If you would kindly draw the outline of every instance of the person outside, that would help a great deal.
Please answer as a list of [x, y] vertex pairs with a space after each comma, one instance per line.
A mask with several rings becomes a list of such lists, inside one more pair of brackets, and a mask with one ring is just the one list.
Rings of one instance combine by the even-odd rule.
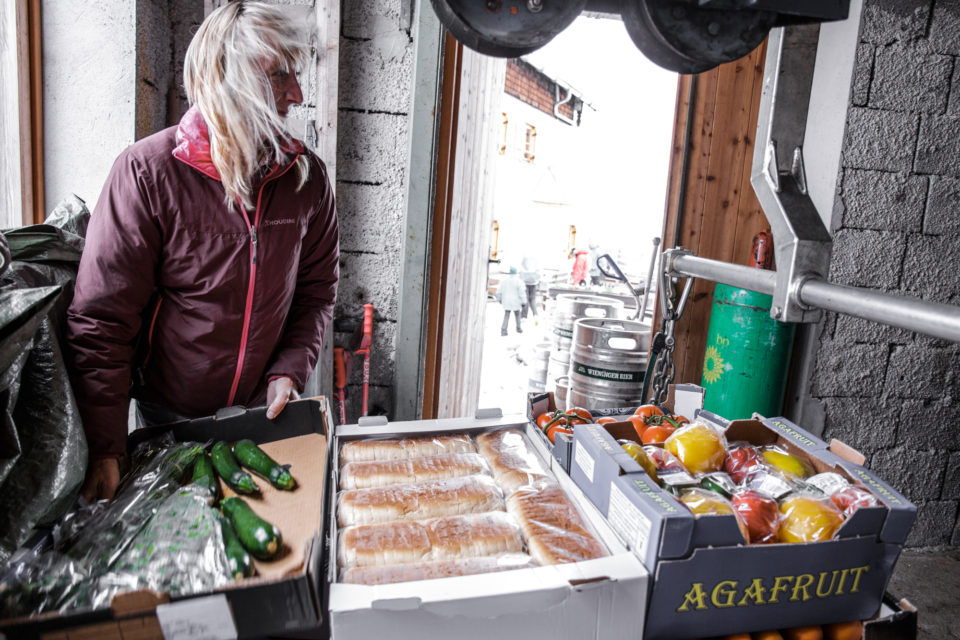
[[502, 336], [508, 335], [508, 325], [511, 312], [515, 315], [516, 330], [518, 334], [523, 332], [520, 322], [520, 313], [526, 299], [526, 292], [524, 284], [519, 275], [516, 267], [511, 267], [508, 276], [501, 280], [497, 289], [497, 297], [504, 309], [504, 313], [501, 331]]
[[185, 58], [184, 83], [191, 105], [179, 124], [140, 140], [119, 154], [91, 217], [67, 325], [68, 365], [89, 448], [89, 465], [81, 494], [89, 500], [113, 497], [119, 481], [119, 458], [126, 454], [129, 399], [134, 396], [145, 423], [208, 415], [225, 406], [268, 404], [267, 417], [273, 420], [290, 400], [298, 397], [316, 364], [335, 301], [339, 274], [338, 224], [333, 193], [324, 163], [286, 131], [285, 118], [290, 107], [303, 99], [295, 71], [309, 54], [309, 39], [281, 8], [243, 0], [228, 3], [208, 16], [191, 41]]
[[591, 285], [600, 285], [602, 282], [602, 273], [599, 267], [599, 259], [602, 254], [598, 245], [594, 243], [589, 244], [588, 267], [588, 272]]
[[571, 250], [575, 257], [571, 276], [573, 286], [581, 286], [585, 284], [588, 276], [588, 260], [587, 258], [588, 252], [581, 249]]
[[526, 319], [529, 311], [533, 317], [537, 317], [538, 311], [537, 290], [540, 278], [540, 273], [537, 261], [534, 257], [528, 255], [523, 258], [519, 275], [525, 286], [526, 292], [526, 302], [523, 307], [521, 317]]

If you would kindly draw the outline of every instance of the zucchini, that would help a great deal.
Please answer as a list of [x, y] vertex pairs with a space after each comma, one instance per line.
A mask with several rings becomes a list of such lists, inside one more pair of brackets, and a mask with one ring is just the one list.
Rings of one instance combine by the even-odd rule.
[[259, 493], [259, 488], [250, 475], [241, 469], [228, 444], [222, 440], [213, 445], [211, 452], [212, 463], [218, 474], [238, 493], [244, 494]]
[[216, 477], [209, 455], [204, 451], [197, 456], [194, 462], [194, 468], [191, 483], [196, 484], [209, 492], [215, 501], [219, 494], [219, 483]]
[[242, 498], [230, 497], [222, 500], [221, 505], [223, 513], [231, 522], [242, 545], [255, 557], [262, 560], [270, 559], [278, 553], [281, 547], [281, 535], [279, 529], [274, 525], [259, 517]]
[[240, 464], [269, 480], [276, 488], [283, 490], [293, 490], [296, 486], [296, 482], [286, 467], [278, 464], [263, 451], [250, 439], [238, 440], [234, 445], [233, 451]]
[[255, 569], [249, 553], [244, 549], [230, 520], [225, 517], [220, 517], [222, 537], [230, 571], [232, 576], [236, 580], [254, 575]]

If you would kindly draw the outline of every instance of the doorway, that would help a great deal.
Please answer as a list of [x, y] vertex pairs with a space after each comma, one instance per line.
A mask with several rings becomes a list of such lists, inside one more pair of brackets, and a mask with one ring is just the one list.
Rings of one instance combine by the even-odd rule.
[[[564, 292], [603, 293], [630, 297], [628, 288], [619, 282], [577, 271], [575, 282], [574, 265], [590, 256], [609, 254], [635, 285], [646, 279], [655, 239], [661, 232], [666, 194], [678, 76], [654, 65], [636, 49], [619, 19], [582, 16], [546, 46], [522, 59], [508, 60], [499, 110], [492, 115], [497, 144], [491, 146], [493, 175], [487, 186], [493, 190], [488, 271], [478, 407], [499, 407], [505, 414], [525, 413], [527, 390], [537, 390], [537, 378], [542, 370], [543, 345], [549, 345], [555, 296]], [[518, 279], [533, 286], [532, 304], [505, 319]]]

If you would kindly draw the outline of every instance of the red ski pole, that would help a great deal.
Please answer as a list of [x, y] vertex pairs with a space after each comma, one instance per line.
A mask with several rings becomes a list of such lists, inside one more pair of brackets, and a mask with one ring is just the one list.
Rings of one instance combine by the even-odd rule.
[[337, 396], [339, 404], [339, 417], [341, 425], [346, 424], [345, 390], [346, 380], [346, 369], [343, 348], [336, 347], [333, 349], [334, 359], [334, 382], [337, 392]]
[[370, 367], [370, 349], [372, 342], [373, 316], [374, 308], [372, 303], [363, 304], [364, 308], [364, 313], [363, 326], [360, 347], [354, 354], [364, 356], [363, 365], [362, 392], [362, 399], [361, 416], [367, 416], [368, 412], [369, 379]]

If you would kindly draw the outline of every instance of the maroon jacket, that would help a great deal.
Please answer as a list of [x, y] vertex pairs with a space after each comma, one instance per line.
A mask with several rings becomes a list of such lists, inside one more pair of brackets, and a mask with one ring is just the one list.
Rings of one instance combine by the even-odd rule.
[[[332, 315], [339, 273], [338, 225], [333, 193], [324, 164], [297, 142], [288, 162], [271, 170], [254, 185], [256, 211], [225, 207], [223, 188], [210, 158], [207, 128], [198, 110], [192, 108], [179, 124], [135, 143], [118, 156], [92, 215], [68, 319], [67, 335], [73, 384], [90, 449], [93, 456], [115, 456], [126, 452], [127, 416], [132, 369], [138, 367], [144, 375], [132, 391], [133, 396], [188, 416], [210, 415], [223, 406], [263, 403], [268, 379], [287, 375], [302, 389], [318, 358], [324, 333]], [[311, 165], [309, 181], [297, 192], [298, 175], [293, 162], [298, 154], [307, 154]], [[139, 338], [138, 362], [132, 362]]]

